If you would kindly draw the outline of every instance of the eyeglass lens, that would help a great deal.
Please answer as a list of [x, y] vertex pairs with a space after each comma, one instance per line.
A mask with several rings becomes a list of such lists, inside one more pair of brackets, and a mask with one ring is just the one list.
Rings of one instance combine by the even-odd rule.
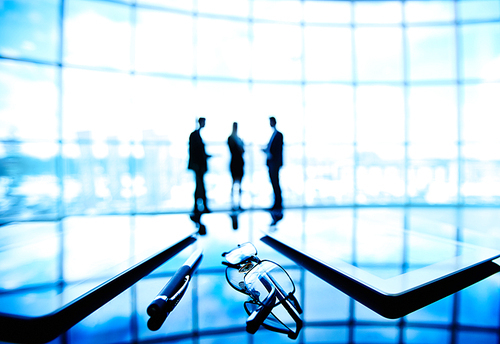
[[224, 256], [227, 261], [232, 264], [238, 264], [247, 259], [253, 256], [257, 255], [257, 251], [254, 245], [250, 243], [246, 243], [239, 245], [239, 247], [234, 249], [233, 250], [229, 252]]
[[262, 302], [276, 287], [277, 291], [277, 295], [278, 299], [277, 302], [281, 301], [290, 293], [294, 293], [294, 286], [292, 281], [286, 272], [278, 265], [269, 261], [263, 261], [256, 266], [245, 275], [244, 282], [247, 289], [254, 298]]
[[247, 289], [244, 282], [244, 277], [247, 272], [252, 268], [255, 263], [250, 263], [247, 265], [245, 265], [243, 269], [233, 268], [228, 267], [226, 270], [226, 278], [232, 287], [241, 292], [247, 293]]

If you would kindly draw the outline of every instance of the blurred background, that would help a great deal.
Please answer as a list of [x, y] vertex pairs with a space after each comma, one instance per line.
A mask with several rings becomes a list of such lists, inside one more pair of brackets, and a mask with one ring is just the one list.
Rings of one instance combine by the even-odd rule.
[[[188, 220], [183, 226], [193, 227], [186, 216], [193, 208], [194, 176], [187, 169], [187, 140], [201, 115], [208, 120], [202, 134], [211, 158], [205, 181], [212, 214], [206, 215], [207, 221], [232, 231], [226, 211], [230, 209], [231, 182], [227, 141], [234, 121], [239, 122], [239, 133], [246, 146], [242, 201], [249, 233], [266, 224], [259, 209], [272, 205], [272, 191], [262, 149], [271, 137], [268, 116], [275, 116], [285, 143], [281, 181], [285, 207], [302, 214], [320, 209], [326, 212], [345, 211], [349, 219], [358, 209], [373, 210], [374, 218], [396, 216], [401, 227], [413, 228], [407, 218], [408, 210], [452, 227], [432, 234], [496, 247], [500, 198], [500, 102], [500, 1], [343, 1], [277, 0], [0, 0], [0, 220], [3, 245], [15, 232], [21, 241], [41, 226], [59, 232], [85, 230], [80, 221], [90, 221], [95, 228], [105, 228], [110, 218], [129, 229], [137, 228], [136, 219], [169, 216], [174, 225], [179, 215]], [[384, 329], [385, 323], [372, 322], [374, 337], [355, 337], [352, 332], [354, 321], [369, 321], [346, 311], [341, 328], [351, 334], [337, 342], [394, 341], [377, 335], [377, 329]], [[429, 317], [430, 328], [442, 328], [448, 339], [430, 335], [420, 342], [458, 341], [458, 310], [453, 310], [444, 328]], [[487, 342], [499, 342], [499, 301], [494, 299], [494, 310], [478, 309], [495, 323], [461, 325], [487, 327]], [[1, 297], [11, 297], [26, 281], [5, 273], [9, 282], [0, 288]], [[143, 342], [132, 325], [132, 336], [110, 340], [105, 335], [96, 342]], [[336, 336], [319, 333], [316, 337], [300, 337], [305, 342], [335, 342]], [[65, 265], [64, 245], [53, 245], [54, 259]], [[200, 280], [210, 275], [222, 267], [201, 265]], [[404, 331], [394, 326], [396, 342], [410, 342]], [[201, 342], [197, 325], [184, 340]], [[13, 269], [0, 261], [0, 273]], [[63, 273], [55, 273], [52, 280], [64, 280]], [[239, 336], [252, 340], [240, 327]], [[243, 235], [248, 240], [257, 238], [253, 234]], [[80, 332], [81, 339], [94, 332]], [[238, 242], [228, 240], [228, 249]], [[193, 305], [193, 319], [199, 315]], [[208, 225], [208, 238], [214, 232]]]

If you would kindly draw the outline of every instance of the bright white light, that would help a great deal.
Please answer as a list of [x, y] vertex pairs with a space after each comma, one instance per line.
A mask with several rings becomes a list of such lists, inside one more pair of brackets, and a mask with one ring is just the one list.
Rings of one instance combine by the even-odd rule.
[[78, 145], [76, 144], [68, 143], [70, 144], [65, 144], [63, 147], [63, 156], [66, 158], [71, 158], [75, 159], [80, 157], [81, 155], [80, 149]]
[[[495, 58], [484, 65], [484, 66], [481, 70], [481, 78], [487, 81], [496, 81], [500, 80], [500, 55]], [[492, 98], [492, 100], [495, 99], [496, 101], [496, 98]]]
[[57, 145], [53, 144], [22, 144], [21, 147], [21, 152], [25, 155], [36, 157], [42, 159], [49, 159], [55, 157], [58, 153], [59, 150]]
[[[12, 63], [6, 63], [4, 68], [0, 68], [0, 76], [1, 84], [7, 86], [3, 88], [5, 93], [1, 95], [7, 106], [3, 105], [2, 110], [2, 115], [0, 119], [0, 135], [7, 138], [14, 130], [17, 138], [30, 139], [55, 139], [57, 136], [57, 127], [56, 120], [58, 91], [55, 85], [52, 81], [51, 71], [47, 69], [40, 69], [33, 67], [26, 68]], [[27, 73], [33, 77], [20, 76], [21, 73]]]
[[108, 147], [105, 143], [99, 142], [92, 144], [92, 152], [95, 158], [98, 159], [102, 159], [107, 157], [109, 152], [109, 148]]

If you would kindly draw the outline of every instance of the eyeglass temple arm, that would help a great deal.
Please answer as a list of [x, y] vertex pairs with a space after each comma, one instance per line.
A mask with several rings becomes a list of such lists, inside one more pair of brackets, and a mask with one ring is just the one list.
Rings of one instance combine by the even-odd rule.
[[276, 298], [276, 289], [274, 288], [264, 300], [263, 300], [261, 305], [254, 311], [252, 313], [248, 318], [246, 322], [246, 331], [251, 334], [255, 334], [256, 332], [270, 314], [275, 304]]
[[[276, 286], [274, 293], [276, 296], [282, 303], [284, 307], [296, 323], [296, 333], [290, 330], [287, 334], [290, 339], [296, 339], [300, 331], [303, 326], [303, 322], [299, 315], [302, 313], [302, 310], [298, 302], [298, 301], [292, 293], [285, 294], [281, 286], [270, 275], [266, 274], [272, 282], [272, 284]], [[264, 278], [260, 278], [265, 287], [268, 288], [267, 284], [271, 284]]]
[[290, 339], [295, 339], [297, 338], [299, 333], [303, 326], [303, 322], [299, 315], [299, 313], [297, 309], [292, 305], [289, 304], [290, 300], [284, 300], [282, 303], [283, 306], [288, 312], [296, 324], [296, 332], [291, 331], [287, 334]]
[[303, 313], [303, 311], [297, 299], [293, 294], [294, 293], [290, 293], [289, 292], [288, 297], [289, 300], [296, 309], [299, 315]]
[[[287, 299], [281, 288], [274, 279], [270, 278], [271, 282], [267, 279], [270, 277], [267, 273], [260, 277], [260, 280], [266, 289], [270, 292], [268, 298], [272, 295], [274, 302], [268, 312], [266, 314], [265, 310], [261, 310], [263, 306], [254, 311], [247, 321], [247, 332], [248, 330], [248, 323], [251, 317], [259, 315], [259, 320], [262, 319], [259, 323], [259, 327], [271, 313], [273, 307], [274, 307], [276, 298], [280, 300], [283, 306], [287, 311], [295, 322], [296, 324], [296, 330], [294, 333], [291, 329], [286, 335], [291, 339], [296, 339], [300, 331], [303, 326], [303, 322], [299, 315], [302, 313], [302, 310], [296, 299], [292, 293], [287, 294], [292, 298]], [[263, 305], [267, 299], [267, 298], [263, 301]], [[255, 329], [255, 332], [258, 328], [258, 325]], [[254, 323], [258, 323], [256, 319]], [[264, 316], [265, 314], [265, 318], [260, 318]], [[254, 314], [259, 312], [259, 314]]]
[[289, 292], [287, 295], [286, 293], [276, 280], [271, 275], [267, 274], [266, 274], [278, 290], [277, 296], [280, 301], [282, 301], [288, 298], [289, 300], [296, 309], [299, 314], [302, 314], [303, 311], [298, 301], [294, 295], [293, 296], [293, 292]]

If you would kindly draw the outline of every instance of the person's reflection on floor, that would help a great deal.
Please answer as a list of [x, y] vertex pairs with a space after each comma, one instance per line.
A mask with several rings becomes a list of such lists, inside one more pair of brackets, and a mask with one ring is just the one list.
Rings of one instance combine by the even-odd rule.
[[232, 227], [235, 231], [236, 230], [239, 228], [239, 215], [245, 210], [239, 209], [234, 209], [229, 212], [230, 219], [231, 217]]
[[282, 209], [278, 209], [274, 210], [271, 210], [269, 211], [272, 218], [271, 227], [275, 226], [278, 222], [282, 220], [284, 216]]
[[229, 215], [231, 219], [232, 223], [232, 227], [235, 231], [236, 230], [239, 228], [238, 217], [240, 213], [240, 212], [236, 210], [237, 211], [232, 211]]
[[196, 212], [190, 215], [190, 219], [195, 223], [198, 229], [198, 234], [201, 235], [206, 235], [207, 233], [206, 227], [201, 221], [202, 212]]

